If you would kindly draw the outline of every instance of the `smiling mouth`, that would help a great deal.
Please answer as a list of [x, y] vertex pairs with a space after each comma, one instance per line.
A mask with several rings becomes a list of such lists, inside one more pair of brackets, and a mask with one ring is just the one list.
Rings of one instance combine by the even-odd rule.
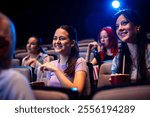
[[124, 37], [126, 36], [128, 32], [121, 32], [120, 31], [119, 36], [123, 38]]
[[63, 48], [62, 47], [61, 45], [54, 45], [54, 48], [59, 49]]

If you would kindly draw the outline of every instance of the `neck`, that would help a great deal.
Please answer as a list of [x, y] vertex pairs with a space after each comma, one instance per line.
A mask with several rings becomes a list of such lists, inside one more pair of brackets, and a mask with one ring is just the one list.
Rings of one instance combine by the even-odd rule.
[[69, 56], [60, 55], [60, 59], [59, 60], [60, 64], [66, 64], [69, 57]]
[[36, 57], [40, 54], [38, 53], [31, 53], [29, 54], [30, 58], [38, 58]]
[[135, 51], [136, 53], [137, 47], [138, 46], [134, 43], [127, 43], [130, 53], [131, 53]]

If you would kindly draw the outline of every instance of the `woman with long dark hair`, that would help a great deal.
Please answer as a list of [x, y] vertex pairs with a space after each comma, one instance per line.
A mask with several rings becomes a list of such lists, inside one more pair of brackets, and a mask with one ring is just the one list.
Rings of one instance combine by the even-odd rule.
[[150, 47], [148, 47], [146, 35], [142, 21], [138, 14], [134, 11], [130, 9], [124, 9], [122, 10], [121, 10], [114, 15], [114, 22], [116, 33], [119, 38], [122, 42], [121, 46], [120, 51], [116, 57], [114, 58], [112, 68], [112, 72], [113, 74], [118, 73], [122, 73], [123, 65], [123, 61], [125, 61], [125, 67], [124, 72], [125, 74], [129, 74], [132, 82], [143, 81], [150, 81]]
[[37, 66], [37, 64], [43, 64], [51, 60], [50, 59], [50, 58], [48, 54], [46, 54], [46, 52], [42, 49], [41, 45], [42, 41], [42, 39], [36, 36], [33, 36], [29, 37], [29, 38], [26, 45], [26, 49], [28, 53], [28, 55], [23, 58], [22, 61], [22, 66], [30, 66], [34, 68], [38, 67]]
[[53, 47], [55, 51], [55, 52], [59, 54], [59, 59], [54, 61], [48, 62], [44, 64], [40, 67], [40, 70], [44, 72], [46, 71], [47, 73], [47, 77], [45, 78], [49, 79], [49, 86], [56, 87], [75, 88], [77, 88], [79, 93], [81, 94], [83, 92], [85, 84], [85, 82], [87, 74], [87, 70], [86, 61], [82, 58], [79, 57], [79, 49], [77, 43], [77, 33], [75, 29], [71, 26], [65, 25], [63, 25], [56, 29], [53, 39]]

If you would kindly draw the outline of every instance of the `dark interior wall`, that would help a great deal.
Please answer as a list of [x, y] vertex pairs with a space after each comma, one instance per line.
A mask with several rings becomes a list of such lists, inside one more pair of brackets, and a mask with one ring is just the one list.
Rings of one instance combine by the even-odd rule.
[[[111, 7], [111, 1], [113, 0], [19, 0], [21, 1], [15, 0], [2, 0], [1, 4], [0, 5], [0, 11], [4, 13], [10, 17], [13, 21], [16, 27], [17, 33], [17, 47], [25, 45], [27, 40], [29, 36], [34, 35], [41, 36], [39, 37], [43, 38], [43, 43], [46, 44], [51, 43], [54, 32], [57, 27], [63, 24], [68, 24], [73, 26], [77, 29], [78, 33], [79, 40], [86, 38], [97, 38], [98, 30], [104, 26], [111, 25], [111, 20], [113, 15], [116, 11]], [[123, 8], [133, 8], [140, 12], [145, 20], [146, 26], [149, 27], [150, 23], [150, 14], [149, 16], [150, 8], [150, 4], [149, 0], [120, 0], [123, 2], [121, 3]]]

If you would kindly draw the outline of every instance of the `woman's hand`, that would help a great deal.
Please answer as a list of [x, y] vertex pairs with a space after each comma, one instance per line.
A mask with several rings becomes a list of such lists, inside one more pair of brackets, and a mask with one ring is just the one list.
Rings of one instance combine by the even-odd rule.
[[44, 63], [43, 65], [41, 65], [40, 69], [42, 72], [47, 71], [53, 71], [54, 72], [58, 70], [58, 68], [49, 62]]
[[89, 50], [92, 50], [98, 47], [98, 43], [96, 42], [91, 42], [93, 43], [89, 43], [88, 46]]

